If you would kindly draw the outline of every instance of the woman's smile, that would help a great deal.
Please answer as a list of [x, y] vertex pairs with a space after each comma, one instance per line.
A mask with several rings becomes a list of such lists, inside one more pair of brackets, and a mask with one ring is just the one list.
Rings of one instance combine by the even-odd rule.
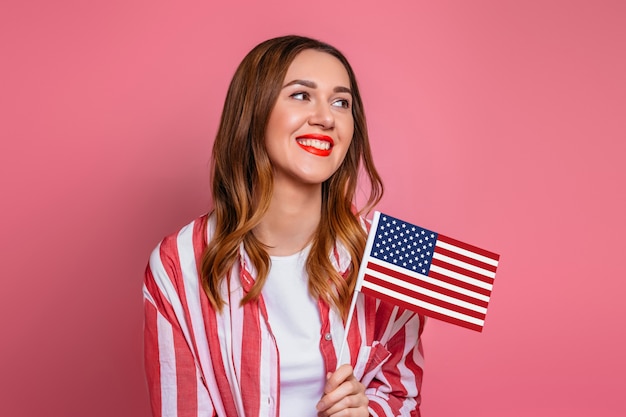
[[330, 136], [319, 134], [306, 134], [297, 137], [296, 140], [299, 146], [306, 151], [315, 155], [320, 156], [328, 156], [331, 154], [332, 148], [334, 144], [334, 140]]

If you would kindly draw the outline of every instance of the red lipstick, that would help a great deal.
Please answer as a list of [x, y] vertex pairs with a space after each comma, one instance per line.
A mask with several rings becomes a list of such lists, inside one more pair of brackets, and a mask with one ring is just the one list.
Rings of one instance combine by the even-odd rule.
[[[331, 154], [332, 148], [334, 145], [334, 140], [330, 136], [319, 134], [306, 134], [297, 137], [296, 140], [299, 146], [306, 151], [312, 154], [319, 156], [328, 156]], [[307, 143], [308, 140], [323, 142], [324, 143], [320, 145], [318, 142], [314, 145], [310, 142]], [[326, 150], [326, 146], [328, 147]]]

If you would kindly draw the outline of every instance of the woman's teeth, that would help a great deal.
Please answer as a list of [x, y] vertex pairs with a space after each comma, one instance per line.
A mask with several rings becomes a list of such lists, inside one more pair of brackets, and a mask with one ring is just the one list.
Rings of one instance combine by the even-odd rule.
[[299, 143], [304, 146], [311, 147], [322, 150], [326, 150], [330, 149], [330, 143], [328, 142], [315, 139], [297, 139], [298, 143]]

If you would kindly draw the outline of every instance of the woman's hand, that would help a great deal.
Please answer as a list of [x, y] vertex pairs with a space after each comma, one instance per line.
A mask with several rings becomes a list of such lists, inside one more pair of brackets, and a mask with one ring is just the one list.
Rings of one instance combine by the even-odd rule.
[[346, 364], [339, 367], [335, 372], [328, 375], [327, 381], [324, 390], [324, 394], [317, 405], [318, 417], [365, 417], [369, 416], [368, 405], [369, 401], [365, 394], [365, 386], [356, 379], [353, 373], [353, 368]]

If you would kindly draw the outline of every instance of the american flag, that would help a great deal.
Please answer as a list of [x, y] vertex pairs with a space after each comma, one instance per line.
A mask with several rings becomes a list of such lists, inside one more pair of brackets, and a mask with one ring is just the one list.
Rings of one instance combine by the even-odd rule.
[[375, 212], [357, 282], [356, 290], [428, 316], [477, 331], [482, 331], [499, 259], [499, 255], [456, 240], [379, 212]]

